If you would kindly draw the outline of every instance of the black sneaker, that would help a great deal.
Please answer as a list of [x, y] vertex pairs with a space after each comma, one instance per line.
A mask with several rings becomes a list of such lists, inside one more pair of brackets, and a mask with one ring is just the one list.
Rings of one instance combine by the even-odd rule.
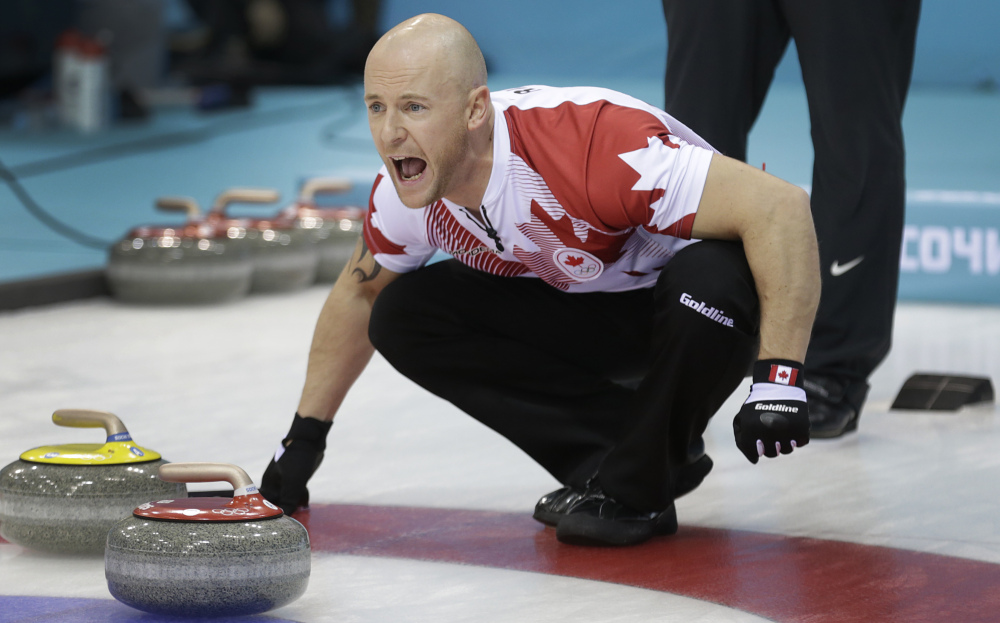
[[[573, 506], [583, 498], [586, 492], [582, 489], [569, 486], [564, 486], [543, 496], [536, 504], [533, 514], [533, 519], [550, 526], [557, 526], [561, 518], [565, 516]], [[707, 454], [702, 455], [682, 468], [675, 490], [675, 499], [687, 494], [698, 487], [713, 467], [713, 462]]]
[[641, 544], [655, 535], [667, 535], [676, 533], [678, 527], [675, 508], [673, 504], [661, 512], [641, 512], [630, 508], [605, 495], [599, 485], [592, 485], [580, 501], [571, 508], [568, 514], [559, 521], [556, 532], [557, 538], [560, 542], [577, 545], [600, 545], [621, 546]]
[[538, 500], [533, 515], [533, 519], [550, 526], [556, 526], [561, 518], [565, 516], [571, 507], [582, 499], [585, 491], [569, 486], [565, 486], [547, 494]]
[[835, 438], [857, 429], [861, 406], [867, 393], [868, 386], [864, 383], [854, 383], [832, 377], [811, 374], [805, 377], [803, 384], [806, 393], [810, 423], [810, 438]]

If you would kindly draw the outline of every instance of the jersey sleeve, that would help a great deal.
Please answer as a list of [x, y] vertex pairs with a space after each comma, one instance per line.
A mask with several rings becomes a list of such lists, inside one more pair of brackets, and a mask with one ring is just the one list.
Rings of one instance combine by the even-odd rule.
[[690, 239], [693, 221], [701, 198], [713, 152], [702, 139], [680, 124], [674, 124], [665, 114], [661, 117], [645, 109], [610, 104], [602, 108], [595, 124], [587, 162], [587, 191], [589, 200], [605, 224], [613, 228], [642, 227], [651, 233]]
[[418, 209], [407, 208], [399, 199], [392, 184], [387, 179], [387, 172], [383, 169], [374, 182], [369, 201], [369, 208], [365, 219], [363, 231], [364, 242], [373, 255], [378, 264], [391, 271], [398, 273], [410, 272], [419, 268], [428, 262], [438, 249], [428, 242], [424, 221], [426, 208]]

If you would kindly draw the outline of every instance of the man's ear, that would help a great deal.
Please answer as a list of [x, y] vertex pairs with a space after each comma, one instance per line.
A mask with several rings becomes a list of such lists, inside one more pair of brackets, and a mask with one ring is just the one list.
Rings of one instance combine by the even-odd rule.
[[474, 130], [480, 127], [489, 120], [489, 115], [492, 105], [488, 88], [484, 85], [476, 88], [470, 91], [467, 111], [468, 127], [470, 131]]

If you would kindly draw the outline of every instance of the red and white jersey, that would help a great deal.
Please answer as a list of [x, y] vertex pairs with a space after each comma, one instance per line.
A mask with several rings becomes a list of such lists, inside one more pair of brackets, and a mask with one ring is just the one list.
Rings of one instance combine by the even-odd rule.
[[605, 89], [529, 86], [492, 93], [495, 114], [493, 167], [481, 209], [501, 240], [503, 252], [464, 208], [445, 199], [419, 209], [406, 208], [399, 199], [384, 166], [374, 184], [364, 230], [365, 241], [378, 263], [393, 272], [409, 272], [423, 265], [440, 249], [473, 268], [503, 276], [537, 277], [558, 288], [569, 292], [620, 291], [653, 286], [659, 271], [677, 251], [690, 243], [691, 227], [702, 194], [713, 150], [703, 139], [664, 112], [624, 94]]

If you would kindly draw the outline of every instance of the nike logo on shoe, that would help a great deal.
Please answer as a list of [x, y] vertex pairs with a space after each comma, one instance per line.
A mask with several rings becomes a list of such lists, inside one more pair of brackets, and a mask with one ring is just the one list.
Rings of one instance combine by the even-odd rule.
[[858, 265], [864, 260], [864, 256], [862, 255], [842, 265], [835, 260], [830, 268], [831, 276], [838, 277], [846, 273]]

